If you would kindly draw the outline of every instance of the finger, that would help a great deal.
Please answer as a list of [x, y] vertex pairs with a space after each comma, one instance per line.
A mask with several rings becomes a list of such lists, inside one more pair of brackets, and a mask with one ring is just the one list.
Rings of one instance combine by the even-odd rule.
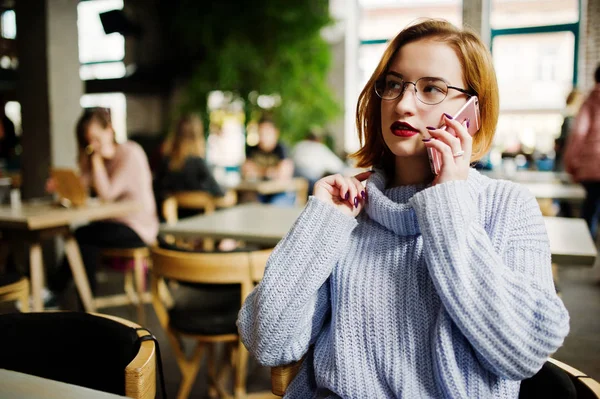
[[369, 171], [361, 172], [353, 177], [359, 181], [363, 181], [365, 180], [375, 172], [371, 170]]
[[345, 178], [348, 185], [349, 198], [348, 199], [349, 204], [354, 208], [357, 208], [360, 201], [359, 197], [358, 196], [360, 192], [357, 188], [354, 182], [355, 179], [352, 177], [349, 177]]
[[472, 152], [472, 136], [468, 132], [467, 128], [467, 124], [471, 122], [467, 119], [463, 121], [458, 121], [450, 118], [446, 115], [444, 115], [445, 121], [447, 125], [453, 129], [456, 134], [456, 136], [460, 142], [461, 149], [464, 151], [464, 159], [469, 160], [471, 156]]
[[448, 167], [450, 165], [455, 165], [455, 159], [452, 150], [449, 145], [445, 143], [440, 140], [433, 140], [424, 143], [427, 148], [433, 148], [439, 151], [441, 155], [442, 159], [442, 168]]
[[443, 142], [451, 148], [453, 154], [462, 151], [462, 145], [460, 140], [456, 136], [449, 132], [443, 129], [433, 129], [435, 130], [430, 130], [430, 132], [434, 138]]
[[357, 179], [355, 177], [351, 177], [350, 180], [352, 182], [350, 183], [354, 185], [357, 191], [358, 204], [359, 203], [363, 203], [366, 199], [366, 190], [362, 183]]

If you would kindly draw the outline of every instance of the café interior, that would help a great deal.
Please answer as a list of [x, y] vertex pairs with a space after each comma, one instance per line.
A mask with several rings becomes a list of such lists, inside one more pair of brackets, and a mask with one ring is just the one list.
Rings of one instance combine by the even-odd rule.
[[[474, 166], [484, 176], [512, 181], [527, 188], [537, 199], [549, 238], [554, 284], [570, 316], [570, 332], [551, 360], [572, 379], [579, 398], [600, 398], [600, 318], [600, 267], [597, 260], [598, 242], [581, 213], [587, 190], [561, 166], [561, 130], [594, 87], [594, 72], [600, 63], [600, 0], [300, 0], [292, 3], [272, 1], [98, 0], [0, 0], [0, 247], [0, 398], [58, 398], [163, 397], [192, 398], [275, 398], [283, 395], [298, 366], [262, 367], [243, 347], [235, 322], [243, 300], [261, 280], [271, 252], [290, 229], [309, 200], [316, 180], [329, 171], [351, 177], [363, 171], [350, 156], [360, 148], [356, 127], [356, 102], [390, 40], [403, 28], [419, 18], [442, 18], [458, 26], [471, 26], [491, 51], [500, 93], [500, 115], [491, 149]], [[77, 131], [84, 117], [109, 119], [115, 147], [133, 143], [128, 148], [143, 160], [145, 167], [129, 166], [121, 184], [136, 186], [143, 179], [150, 191], [125, 198], [90, 192], [82, 183], [81, 155], [87, 152], [91, 163], [99, 149], [81, 144]], [[120, 230], [94, 230], [90, 239], [105, 242], [97, 252], [98, 267], [90, 269], [82, 227], [123, 219], [139, 211], [146, 203], [154, 209], [157, 234], [127, 246]], [[260, 140], [264, 114], [277, 132], [277, 148], [285, 148], [287, 177], [270, 178], [245, 168]], [[182, 152], [196, 154], [213, 184], [192, 189], [177, 185], [186, 177], [162, 174]], [[314, 166], [326, 156], [302, 159], [301, 145], [333, 159], [315, 175]], [[73, 276], [59, 296], [53, 293], [53, 282], [63, 269]], [[187, 141], [177, 144], [180, 130]]]

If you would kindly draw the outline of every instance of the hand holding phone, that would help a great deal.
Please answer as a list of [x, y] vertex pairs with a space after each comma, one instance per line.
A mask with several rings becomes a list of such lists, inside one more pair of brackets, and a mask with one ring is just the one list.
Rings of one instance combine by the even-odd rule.
[[[477, 96], [472, 96], [459, 110], [452, 118], [463, 124], [465, 120], [469, 119], [469, 125], [467, 128], [468, 132], [472, 137], [480, 129], [480, 119], [479, 102]], [[434, 175], [438, 175], [441, 169], [442, 164], [441, 155], [436, 149], [428, 148], [427, 150], [429, 158], [431, 169]], [[439, 128], [446, 130], [447, 126], [444, 125]], [[457, 135], [453, 132], [454, 135]]]

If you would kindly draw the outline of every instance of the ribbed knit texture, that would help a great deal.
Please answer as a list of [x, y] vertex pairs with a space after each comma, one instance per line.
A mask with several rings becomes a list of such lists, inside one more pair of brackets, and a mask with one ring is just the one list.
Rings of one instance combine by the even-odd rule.
[[535, 374], [546, 360], [562, 343], [569, 330], [569, 316], [562, 302], [556, 295], [552, 277], [548, 238], [537, 202], [527, 190], [511, 182], [488, 179], [471, 169], [468, 180], [449, 182], [432, 187], [408, 186], [385, 189], [385, 176], [377, 172], [367, 181], [368, 203], [365, 210], [355, 220], [312, 196], [301, 215], [270, 257], [263, 280], [246, 300], [239, 314], [238, 327], [244, 344], [261, 364], [269, 366], [287, 364], [309, 353], [297, 377], [289, 387], [285, 397], [305, 399], [317, 397], [376, 398], [517, 398], [521, 380]]

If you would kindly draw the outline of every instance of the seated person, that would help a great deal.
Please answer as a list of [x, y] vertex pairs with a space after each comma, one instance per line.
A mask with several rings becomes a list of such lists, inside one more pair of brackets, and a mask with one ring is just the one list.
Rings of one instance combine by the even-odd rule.
[[293, 161], [296, 175], [305, 178], [309, 181], [309, 194], [312, 194], [314, 185], [316, 181], [329, 174], [341, 173], [346, 165], [332, 150], [320, 141], [318, 136], [314, 132], [309, 132], [305, 139], [296, 144], [293, 150], [291, 157]]
[[[77, 124], [76, 131], [79, 153], [79, 166], [83, 184], [93, 190], [102, 201], [117, 201], [132, 200], [139, 204], [138, 211], [119, 218], [94, 222], [79, 228], [75, 232], [92, 292], [96, 291], [96, 280], [95, 275], [102, 248], [134, 248], [154, 243], [158, 232], [158, 221], [152, 187], [152, 178], [146, 154], [137, 143], [130, 141], [121, 144], [116, 141], [109, 110], [102, 108], [95, 108], [84, 111]], [[57, 273], [49, 279], [50, 289], [55, 292], [63, 291], [70, 279], [70, 269], [65, 259]], [[50, 179], [46, 187], [50, 192], [54, 184]]]
[[[251, 180], [282, 180], [291, 179], [294, 171], [293, 163], [288, 157], [286, 149], [284, 145], [278, 141], [279, 137], [279, 131], [274, 122], [266, 116], [259, 120], [258, 127], [259, 141], [257, 146], [253, 147], [247, 147], [246, 152], [246, 160], [242, 166], [242, 175], [244, 179]], [[270, 195], [259, 195], [258, 200], [263, 203], [285, 206], [292, 206], [295, 202], [295, 194], [290, 192], [284, 192]]]
[[[174, 134], [167, 143], [165, 154], [157, 171], [155, 182], [155, 191], [159, 205], [171, 193], [186, 191], [205, 191], [216, 197], [223, 197], [225, 193], [214, 178], [204, 159], [205, 147], [205, 141], [202, 122], [200, 118], [196, 115], [189, 114], [184, 116], [178, 121]], [[191, 216], [199, 212], [196, 210], [178, 209], [178, 218]]]

